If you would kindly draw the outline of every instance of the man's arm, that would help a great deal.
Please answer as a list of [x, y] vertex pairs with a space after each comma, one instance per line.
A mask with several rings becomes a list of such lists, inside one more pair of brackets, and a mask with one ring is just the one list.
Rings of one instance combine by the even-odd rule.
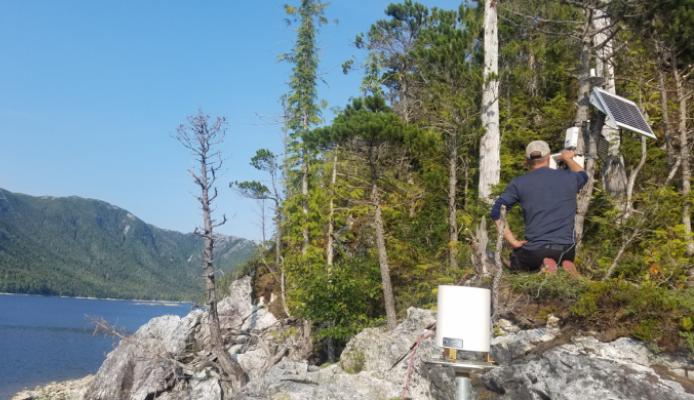
[[[502, 206], [505, 206], [508, 211], [519, 199], [518, 191], [513, 182], [512, 182], [494, 203], [491, 209], [490, 216], [495, 222], [498, 230], [501, 223], [501, 213], [500, 211]], [[505, 223], [503, 235], [505, 240], [515, 249], [522, 247], [527, 241], [518, 241], [510, 229], [508, 223]]]
[[571, 171], [576, 174], [577, 180], [577, 189], [579, 190], [585, 185], [588, 180], [588, 176], [581, 165], [577, 163], [574, 159], [575, 155], [575, 151], [571, 150], [563, 150], [560, 154], [560, 159], [563, 160], [569, 169]]
[[576, 173], [580, 172], [584, 170], [582, 166], [575, 161], [574, 158], [576, 154], [574, 150], [562, 150], [560, 154], [560, 159], [564, 161], [564, 162], [571, 171]]
[[[528, 242], [525, 240], [520, 241], [516, 239], [515, 235], [513, 233], [510, 229], [507, 222], [504, 226], [504, 230], [503, 235], [505, 240], [509, 243], [512, 248], [518, 249]], [[501, 219], [497, 219], [495, 222], [498, 230], [501, 224]]]

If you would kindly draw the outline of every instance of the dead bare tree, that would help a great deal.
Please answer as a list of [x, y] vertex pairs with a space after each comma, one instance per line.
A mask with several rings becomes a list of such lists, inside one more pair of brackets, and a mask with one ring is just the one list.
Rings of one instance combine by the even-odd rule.
[[[479, 197], [482, 202], [491, 203], [491, 193], [493, 186], [499, 183], [500, 177], [500, 139], [499, 116], [498, 39], [497, 0], [484, 0], [484, 68], [483, 72], [484, 84], [482, 95], [482, 107], [481, 122], [485, 132], [480, 139], [479, 184]], [[488, 276], [491, 268], [486, 252], [487, 244], [489, 240], [486, 224], [486, 219], [482, 218], [477, 227], [475, 240], [477, 259], [477, 271], [480, 276]]]
[[248, 381], [245, 373], [238, 363], [232, 359], [224, 347], [217, 308], [217, 304], [213, 253], [215, 241], [214, 229], [222, 225], [227, 221], [224, 215], [221, 221], [216, 221], [212, 218], [213, 208], [213, 203], [218, 194], [215, 184], [218, 172], [222, 165], [221, 153], [218, 149], [224, 139], [226, 123], [224, 117], [217, 117], [212, 123], [209, 116], [200, 111], [197, 115], [188, 117], [188, 124], [182, 124], [178, 127], [176, 138], [185, 148], [191, 152], [197, 165], [197, 171], [190, 169], [189, 173], [200, 190], [200, 194], [197, 198], [202, 210], [203, 223], [201, 227], [195, 229], [195, 233], [203, 239], [203, 273], [209, 317], [208, 319], [212, 351], [221, 370], [228, 380], [231, 387], [231, 392], [237, 392]]

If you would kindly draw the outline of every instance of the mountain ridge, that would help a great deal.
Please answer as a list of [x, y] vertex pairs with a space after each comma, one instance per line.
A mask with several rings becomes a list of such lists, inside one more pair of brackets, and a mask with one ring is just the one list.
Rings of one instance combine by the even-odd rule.
[[[201, 239], [192, 233], [185, 233], [156, 227], [143, 221], [129, 211], [102, 200], [79, 197], [32, 196], [0, 189], [0, 292], [100, 297], [175, 300], [192, 300], [201, 293], [200, 265]], [[231, 236], [220, 235], [215, 254], [218, 269], [225, 273], [235, 269], [255, 253], [256, 245], [252, 241]]]

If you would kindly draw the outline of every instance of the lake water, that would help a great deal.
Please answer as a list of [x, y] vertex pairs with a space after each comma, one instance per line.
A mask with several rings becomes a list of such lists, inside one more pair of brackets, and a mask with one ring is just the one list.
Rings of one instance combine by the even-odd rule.
[[132, 333], [153, 317], [168, 314], [183, 316], [189, 312], [191, 305], [176, 303], [166, 304], [119, 300], [104, 300], [25, 295], [0, 294], [0, 399], [9, 399], [11, 395], [22, 389], [53, 381], [76, 378], [96, 372], [108, 353], [118, 344], [115, 338], [93, 333], [94, 329], [87, 317], [101, 317], [111, 324]]

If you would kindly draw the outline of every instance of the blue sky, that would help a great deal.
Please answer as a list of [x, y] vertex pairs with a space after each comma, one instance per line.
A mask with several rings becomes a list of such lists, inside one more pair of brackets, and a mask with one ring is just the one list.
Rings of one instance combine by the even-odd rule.
[[[195, 189], [186, 170], [193, 166], [190, 155], [172, 138], [177, 126], [200, 108], [210, 115], [225, 115], [229, 122], [226, 140], [222, 150], [227, 161], [219, 185], [218, 213], [225, 213], [230, 220], [220, 232], [252, 239], [261, 238], [258, 204], [240, 197], [226, 187], [229, 181], [260, 178], [247, 162], [259, 147], [281, 152], [280, 96], [286, 92], [291, 66], [277, 61], [279, 55], [292, 49], [295, 28], [284, 23], [283, 1], [267, 0], [245, 1], [124, 1], [25, 0], [0, 2], [0, 188], [33, 195], [78, 196], [100, 199], [129, 210], [143, 220], [163, 228], [189, 232], [199, 223], [199, 212], [193, 196]], [[319, 35], [321, 84], [318, 97], [328, 102], [328, 108], [344, 106], [349, 98], [358, 95], [360, 71], [343, 76], [340, 64], [352, 56], [363, 56], [352, 45], [355, 35], [383, 16], [388, 0], [335, 0], [327, 7], [326, 16], [339, 21], [323, 27]], [[434, 0], [420, 2], [447, 8], [457, 8], [458, 1]]]

